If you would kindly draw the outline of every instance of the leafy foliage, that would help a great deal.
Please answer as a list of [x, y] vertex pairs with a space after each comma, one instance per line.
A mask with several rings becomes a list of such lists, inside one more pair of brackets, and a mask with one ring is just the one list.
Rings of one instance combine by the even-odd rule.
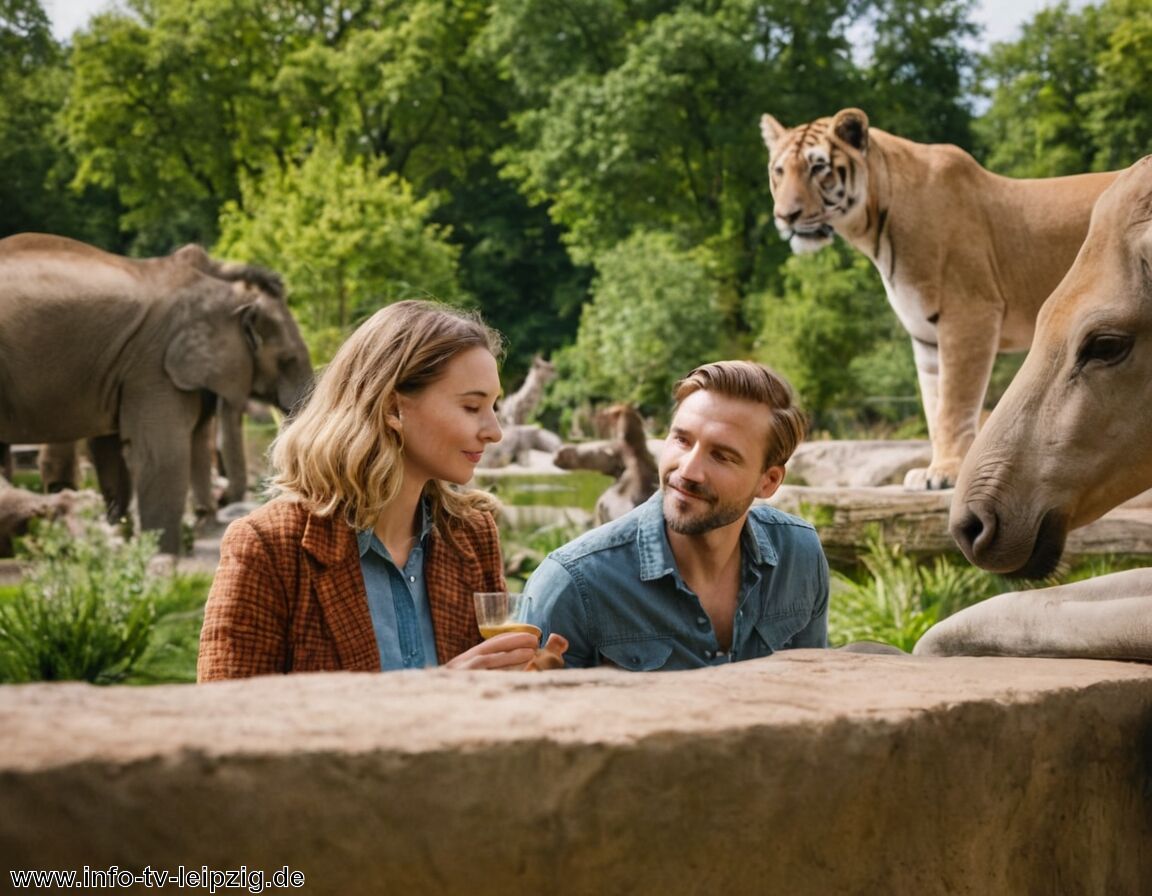
[[219, 253], [260, 262], [279, 271], [291, 286], [296, 300], [306, 311], [304, 322], [312, 335], [331, 330], [338, 335], [379, 307], [403, 298], [428, 296], [458, 301], [463, 297], [455, 275], [459, 249], [448, 242], [446, 228], [430, 222], [433, 201], [414, 197], [412, 186], [395, 174], [385, 175], [363, 158], [346, 159], [336, 146], [322, 140], [299, 165], [291, 164], [282, 172], [274, 169], [260, 182], [244, 183], [243, 204], [231, 202], [222, 211]]
[[[717, 319], [689, 354], [758, 352], [795, 374], [828, 427], [891, 421], [910, 395], [908, 353], [873, 276], [847, 261], [798, 266], [774, 231], [757, 118], [766, 111], [793, 125], [850, 104], [862, 106], [877, 125], [913, 139], [966, 145], [1001, 173], [1040, 176], [1129, 164], [1149, 144], [1146, 84], [1152, 0], [1110, 0], [1072, 10], [1066, 3], [1037, 13], [1017, 42], [999, 45], [986, 61], [973, 54], [973, 0], [829, 0], [800, 4], [778, 0], [501, 0], [345, 0], [130, 0], [99, 15], [65, 47], [53, 41], [39, 0], [0, 0], [0, 125], [0, 228], [63, 232], [134, 254], [164, 254], [192, 239], [238, 260], [260, 261], [284, 272], [318, 360], [323, 360], [361, 316], [398, 296], [428, 294], [477, 305], [510, 339], [509, 382], [521, 377], [533, 353], [569, 357], [568, 376], [597, 375], [597, 382], [557, 391], [554, 403], [602, 396], [638, 374], [601, 376], [595, 346], [650, 343], [604, 328], [632, 323], [605, 294], [629, 252], [644, 253], [658, 236], [697, 265], [692, 282]], [[667, 350], [659, 382], [675, 380], [691, 359]], [[970, 111], [977, 91], [986, 91], [992, 103], [979, 118]], [[837, 368], [821, 375], [814, 360], [831, 356]], [[877, 413], [875, 397], [900, 401]], [[867, 408], [849, 421], [843, 406]]]
[[562, 373], [552, 395], [574, 403], [599, 399], [629, 402], [650, 412], [666, 412], [674, 382], [698, 364], [718, 358], [722, 349], [718, 287], [708, 273], [706, 253], [681, 250], [674, 239], [666, 234], [640, 233], [597, 258], [592, 300], [585, 305], [575, 346], [559, 358]]
[[162, 587], [160, 581], [148, 573], [148, 561], [156, 552], [156, 538], [149, 534], [128, 542], [118, 542], [93, 520], [88, 522], [82, 537], [77, 538], [61, 523], [45, 524], [20, 542], [20, 555], [29, 564], [16, 599], [0, 605], [0, 682], [76, 680], [105, 683], [121, 680], [131, 672], [147, 649], [156, 617], [156, 599]]
[[976, 57], [969, 47], [977, 29], [971, 20], [975, 0], [887, 0], [877, 4], [872, 27], [875, 35], [867, 68], [872, 92], [867, 107], [875, 110], [878, 125], [891, 132], [917, 141], [954, 143], [964, 146], [971, 144], [971, 117], [967, 100], [975, 79]]
[[1024, 28], [1020, 41], [996, 46], [983, 67], [983, 76], [993, 83], [991, 106], [974, 125], [987, 151], [987, 165], [998, 172], [1018, 176], [1043, 177], [1128, 166], [1146, 154], [1152, 136], [1147, 89], [1152, 41], [1152, 0], [1109, 0], [1073, 11], [1066, 1], [1041, 11]]
[[1147, 86], [1152, 80], [1152, 2], [1148, 0], [1112, 0], [1099, 8], [1108, 43], [1096, 57], [1097, 83], [1077, 99], [1096, 150], [1095, 167], [1109, 169], [1128, 166], [1147, 154], [1152, 143], [1152, 101]]
[[73, 174], [74, 166], [55, 118], [68, 93], [69, 77], [65, 50], [53, 40], [47, 17], [37, 0], [0, 0], [0, 172], [0, 236], [28, 230], [50, 231], [83, 238], [94, 238], [106, 234], [115, 209], [109, 206], [107, 197], [92, 191], [81, 197], [73, 194], [64, 187]]
[[967, 564], [942, 555], [934, 557], [930, 563], [920, 562], [904, 553], [900, 546], [888, 544], [877, 529], [866, 537], [865, 550], [860, 559], [866, 575], [855, 577], [833, 570], [829, 614], [830, 644], [836, 646], [852, 641], [871, 640], [889, 644], [909, 652], [929, 627], [959, 609], [1005, 590], [1002, 580]]
[[568, 543], [583, 532], [579, 526], [561, 524], [538, 526], [512, 526], [506, 523], [501, 523], [501, 541], [505, 562], [505, 574], [512, 590], [519, 590], [534, 570], [540, 565], [550, 552]]
[[832, 246], [816, 254], [793, 256], [782, 265], [783, 281], [779, 293], [760, 295], [758, 307], [760, 322], [755, 348], [757, 358], [780, 371], [795, 387], [816, 428], [827, 430], [838, 429], [835, 412], [840, 408], [856, 407], [853, 422], [858, 426], [884, 414], [883, 405], [869, 407], [866, 403], [870, 396], [916, 396], [915, 370], [906, 338], [888, 309], [882, 285], [870, 261], [838, 241]]
[[200, 633], [203, 621], [204, 606], [211, 583], [211, 576], [205, 573], [174, 574], [157, 597], [156, 606], [157, 618], [149, 645], [124, 682], [130, 684], [195, 683]]

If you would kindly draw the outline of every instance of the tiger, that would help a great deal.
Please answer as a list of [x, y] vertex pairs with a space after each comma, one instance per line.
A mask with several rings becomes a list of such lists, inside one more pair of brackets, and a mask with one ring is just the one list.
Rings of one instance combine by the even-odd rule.
[[1036, 179], [1015, 179], [991, 173], [956, 145], [918, 143], [870, 126], [867, 114], [858, 108], [845, 108], [833, 115], [788, 129], [769, 113], [761, 116], [760, 131], [769, 154], [768, 171], [775, 227], [795, 253], [814, 252], [831, 243], [836, 234], [870, 259], [881, 277], [889, 303], [911, 339], [918, 383], [932, 450], [929, 467], [909, 470], [903, 483], [906, 489], [948, 489], [954, 485], [960, 464], [975, 437], [996, 354], [1028, 350], [1040, 307], [1071, 265], [1087, 233], [1090, 214], [1097, 197], [1120, 173], [1115, 171]]

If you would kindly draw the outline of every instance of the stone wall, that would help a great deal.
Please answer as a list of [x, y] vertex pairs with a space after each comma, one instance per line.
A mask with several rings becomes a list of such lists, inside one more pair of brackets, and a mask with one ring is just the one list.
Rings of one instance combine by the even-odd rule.
[[231, 869], [298, 870], [307, 894], [788, 894], [1130, 895], [1149, 892], [1152, 879], [1152, 668], [1136, 664], [1067, 660], [879, 656], [796, 650], [769, 659], [695, 673], [633, 674], [611, 672], [331, 674], [188, 686], [104, 689], [75, 684], [0, 687], [0, 864], [6, 893], [10, 869]]

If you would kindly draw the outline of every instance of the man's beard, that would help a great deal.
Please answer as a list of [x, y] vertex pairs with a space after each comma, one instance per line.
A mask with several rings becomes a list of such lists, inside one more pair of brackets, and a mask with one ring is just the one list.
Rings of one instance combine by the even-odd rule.
[[[704, 486], [680, 479], [665, 481], [663, 508], [666, 525], [670, 530], [679, 534], [691, 536], [698, 535], [726, 526], [738, 520], [747, 510], [751, 503], [751, 499], [744, 502], [720, 502], [715, 493]], [[677, 506], [688, 501], [667, 487], [674, 484], [675, 489], [708, 502], [708, 506], [695, 511], [680, 511]]]

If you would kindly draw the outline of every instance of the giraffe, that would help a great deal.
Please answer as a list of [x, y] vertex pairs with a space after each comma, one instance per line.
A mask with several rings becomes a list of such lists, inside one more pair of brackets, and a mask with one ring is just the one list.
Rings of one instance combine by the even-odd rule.
[[634, 407], [628, 404], [616, 404], [603, 411], [603, 420], [613, 428], [616, 441], [624, 467], [617, 480], [598, 498], [595, 509], [595, 524], [599, 525], [620, 517], [649, 498], [659, 486], [659, 475], [656, 462], [648, 448], [641, 417]]
[[524, 424], [535, 410], [542, 397], [545, 386], [555, 377], [555, 366], [538, 354], [533, 359], [530, 369], [524, 382], [518, 389], [501, 402], [497, 413], [502, 426], [509, 428]]

